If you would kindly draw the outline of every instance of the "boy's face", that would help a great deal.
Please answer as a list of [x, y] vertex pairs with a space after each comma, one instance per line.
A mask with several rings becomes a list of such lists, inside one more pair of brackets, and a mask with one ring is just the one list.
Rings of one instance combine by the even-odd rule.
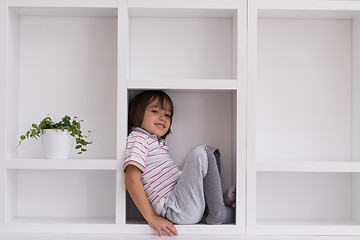
[[141, 125], [140, 127], [151, 134], [160, 137], [164, 136], [168, 131], [170, 127], [171, 121], [171, 112], [169, 108], [169, 104], [165, 104], [166, 109], [163, 109], [158, 99], [154, 99], [146, 108], [144, 114], [143, 120]]

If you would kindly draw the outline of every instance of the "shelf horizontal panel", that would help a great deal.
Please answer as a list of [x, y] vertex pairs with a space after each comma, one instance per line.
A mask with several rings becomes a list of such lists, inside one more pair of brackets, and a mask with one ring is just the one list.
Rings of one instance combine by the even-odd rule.
[[150, 1], [146, 0], [128, 0], [128, 8], [144, 8], [151, 9], [155, 8], [170, 9], [237, 9], [239, 5], [239, 0], [217, 0], [213, 1], [203, 0], [192, 0], [174, 1], [154, 0]]
[[349, 219], [350, 220], [344, 219], [346, 220], [311, 220], [283, 219], [279, 220], [273, 219], [261, 219], [257, 220], [257, 225], [265, 226], [270, 225], [274, 226], [278, 225], [287, 226], [335, 226], [359, 226], [360, 224], [360, 223]]
[[54, 0], [50, 1], [46, 0], [8, 0], [8, 6], [11, 7], [54, 7], [64, 8], [73, 7], [80, 8], [78, 7], [105, 8], [114, 8], [118, 7], [118, 0], [85, 0], [87, 1], [81, 0]]
[[[122, 234], [126, 233], [126, 228], [120, 225], [112, 223], [111, 224], [103, 223], [80, 223], [76, 224], [60, 223], [51, 223], [53, 224], [45, 223], [14, 223], [10, 222], [2, 225], [2, 232], [21, 233], [25, 233], [40, 234], [42, 237], [44, 233], [50, 236], [55, 233], [76, 234], [80, 233], [81, 234], [87, 233], [90, 237], [85, 239], [91, 239], [90, 234], [102, 234], [107, 233]], [[39, 239], [43, 239], [40, 236]]]
[[204, 10], [194, 9], [166, 9], [158, 8], [154, 9], [140, 8], [135, 8], [131, 9], [130, 7], [129, 12], [131, 17], [165, 17], [169, 18], [173, 17], [182, 18], [180, 17], [195, 18], [197, 17], [202, 18], [231, 18], [235, 16], [236, 14], [236, 10], [230, 9], [208, 9]]
[[337, 10], [337, 11], [315, 10], [259, 10], [258, 13], [258, 17], [261, 18], [287, 19], [355, 19], [360, 18], [360, 14], [354, 11], [344, 11], [346, 10], [341, 11]]
[[360, 162], [336, 161], [300, 161], [270, 160], [258, 160], [256, 164], [256, 170], [259, 172], [360, 172]]
[[260, 0], [257, 4], [258, 13], [258, 17], [263, 18], [301, 18], [314, 19], [318, 18], [329, 19], [349, 19], [356, 18], [360, 17], [360, 2], [351, 1], [353, 2], [347, 1], [336, 2], [334, 1], [304, 1], [292, 2], [279, 0], [271, 1], [264, 0]]
[[86, 159], [68, 159], [64, 160], [46, 159], [10, 159], [6, 161], [6, 168], [9, 169], [49, 169], [58, 170], [62, 169], [73, 170], [116, 170], [116, 160], [112, 159], [90, 159], [92, 160]]
[[[202, 224], [194, 224], [192, 225], [177, 225], [176, 227], [178, 231], [182, 234], [194, 234], [194, 235], [207, 233], [205, 234], [218, 234], [220, 231], [223, 235], [232, 234], [245, 234], [245, 226], [240, 226], [233, 224], [212, 225]], [[141, 224], [134, 223], [130, 224], [126, 224], [126, 229], [127, 233], [132, 234], [155, 234], [154, 230], [153, 230], [146, 224]]]
[[237, 80], [230, 80], [226, 79], [222, 80], [208, 79], [209, 80], [189, 79], [182, 79], [160, 80], [156, 79], [152, 80], [148, 79], [149, 80], [128, 80], [127, 87], [128, 85], [128, 89], [170, 89], [193, 90], [237, 90]]
[[118, 12], [118, 1], [114, 0], [110, 0], [100, 1], [96, 0], [86, 1], [81, 1], [77, 0], [71, 1], [46, 1], [40, 0], [32, 1], [14, 0], [10, 0], [8, 6], [14, 11], [18, 14], [24, 16], [117, 16]]
[[360, 10], [360, 3], [356, 1], [313, 1], [309, 0], [305, 1], [298, 1], [276, 0], [257, 0], [256, 5], [258, 9], [267, 9], [290, 10], [332, 10], [336, 11], [345, 10]]
[[118, 11], [117, 8], [74, 8], [60, 7], [56, 8], [50, 7], [12, 7], [11, 9], [15, 11], [18, 14], [22, 16], [74, 16], [78, 17], [91, 16], [98, 17], [102, 16], [106, 17], [113, 16], [117, 16]]
[[359, 235], [360, 233], [359, 223], [351, 220], [258, 220], [256, 225], [248, 226], [247, 231], [248, 234], [255, 234], [294, 235]]
[[68, 218], [40, 217], [18, 217], [8, 222], [11, 224], [29, 223], [42, 224], [115, 224], [115, 218], [111, 218], [111, 217], [107, 218], [103, 217], [104, 218], [97, 217], [91, 218]]

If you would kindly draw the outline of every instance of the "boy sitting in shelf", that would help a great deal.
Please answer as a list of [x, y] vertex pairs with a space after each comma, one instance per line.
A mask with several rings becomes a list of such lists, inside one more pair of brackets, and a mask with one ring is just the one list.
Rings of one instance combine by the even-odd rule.
[[215, 154], [216, 149], [203, 145], [197, 147], [188, 155], [182, 172], [170, 157], [169, 152], [165, 139], [171, 131], [170, 129], [174, 112], [173, 102], [164, 91], [146, 91], [137, 95], [131, 102], [129, 108], [129, 125], [130, 133], [127, 139], [127, 146], [125, 154], [123, 167], [125, 174], [125, 181], [126, 187], [135, 204], [149, 225], [161, 236], [164, 232], [170, 236], [179, 234], [173, 223], [180, 224], [194, 224], [200, 222], [204, 215], [205, 207], [207, 207], [204, 221], [208, 224], [235, 223], [235, 210], [232, 206], [235, 202], [235, 186], [222, 193], [219, 171]]

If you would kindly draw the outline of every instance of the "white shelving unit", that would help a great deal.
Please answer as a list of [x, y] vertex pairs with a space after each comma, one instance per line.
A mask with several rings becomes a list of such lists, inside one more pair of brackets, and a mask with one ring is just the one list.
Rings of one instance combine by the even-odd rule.
[[[224, 229], [231, 234], [245, 234], [246, 132], [246, 82], [247, 2], [243, 0], [233, 0], [205, 2], [201, 0], [190, 1], [86, 0], [9, 0], [0, 6], [1, 14], [1, 51], [5, 51], [0, 60], [2, 77], [1, 86], [0, 123], [4, 126], [1, 139], [0, 172], [0, 232], [96, 232], [149, 234], [155, 232], [131, 210], [126, 208], [126, 195], [121, 164], [127, 136], [127, 104], [135, 93], [148, 89], [163, 89], [174, 99], [176, 112], [173, 127], [173, 135], [167, 138], [174, 159], [181, 167], [187, 154], [197, 145], [206, 144], [219, 147], [222, 155], [222, 181], [224, 189], [233, 184], [239, 185], [236, 224], [213, 226], [201, 224], [177, 227], [182, 234], [210, 233], [215, 234]], [[38, 141], [27, 141], [17, 148], [18, 137], [34, 122], [39, 121], [48, 114], [55, 119], [67, 114], [85, 119], [85, 130], [91, 129], [94, 144], [89, 146], [87, 153], [80, 157], [75, 154], [68, 160], [44, 160]]]
[[[3, 117], [4, 131], [2, 137], [1, 175], [3, 184], [1, 190], [1, 231], [30, 232], [40, 232], [50, 226], [48, 232], [57, 232], [62, 228], [70, 232], [80, 232], [92, 225], [92, 231], [102, 231], [102, 229], [116, 226], [116, 215], [117, 204], [122, 202], [118, 192], [120, 177], [117, 173], [119, 144], [123, 144], [117, 133], [117, 87], [118, 1], [8, 1], [8, 5], [4, 7], [4, 20], [6, 26], [2, 33], [6, 38], [5, 70], [3, 104], [1, 110]], [[26, 141], [21, 147], [17, 147], [18, 137], [29, 128], [32, 122], [38, 122], [48, 114], [58, 121], [65, 113], [85, 120], [85, 129], [91, 129], [96, 143], [89, 148], [89, 154], [80, 157], [74, 153], [70, 160], [48, 160], [43, 158], [39, 141]]]
[[[223, 226], [208, 226], [203, 224], [190, 226], [179, 226], [179, 231], [191, 233], [200, 233], [207, 232], [215, 234], [223, 228], [227, 228], [229, 233], [245, 234], [245, 157], [246, 128], [244, 115], [246, 111], [246, 37], [247, 5], [246, 1], [200, 1], [151, 1], [128, 1], [128, 8], [127, 27], [124, 31], [130, 33], [123, 48], [128, 50], [128, 61], [125, 65], [129, 66], [125, 76], [127, 85], [128, 99], [130, 99], [138, 92], [149, 89], [164, 89], [174, 101], [175, 107], [175, 116], [172, 128], [173, 134], [167, 138], [173, 159], [182, 167], [187, 154], [197, 145], [206, 144], [219, 147], [222, 155], [222, 178], [223, 188], [236, 184], [243, 187], [238, 193], [240, 206], [237, 210], [236, 224]], [[128, 210], [126, 218], [127, 225], [139, 229], [149, 227], [141, 226], [137, 211]]]
[[353, 235], [360, 235], [359, 208], [359, 152], [358, 144], [360, 139], [359, 124], [359, 72], [358, 68], [360, 57], [359, 45], [360, 29], [360, 4], [355, 1], [265, 1], [249, 1], [249, 53], [248, 103], [247, 200], [247, 229], [249, 234]]
[[[360, 3], [355, 1], [245, 0], [179, 0], [9, 0], [0, 2], [0, 126], [0, 214], [0, 232], [40, 232], [150, 234], [155, 233], [141, 218], [127, 200], [122, 169], [122, 156], [126, 145], [128, 101], [137, 93], [149, 89], [164, 89], [175, 102], [175, 116], [171, 134], [167, 140], [174, 160], [182, 167], [186, 156], [196, 145], [205, 144], [219, 147], [222, 155], [222, 188], [237, 184], [236, 224], [210, 226], [203, 224], [176, 226], [181, 234], [220, 234], [353, 235], [360, 235], [360, 123], [360, 24]], [[85, 120], [85, 130], [91, 129], [94, 143], [81, 158], [75, 154], [68, 160], [48, 160], [43, 158], [39, 141], [27, 141], [17, 148], [18, 138], [34, 122], [40, 120], [48, 114], [58, 119], [67, 113]]]

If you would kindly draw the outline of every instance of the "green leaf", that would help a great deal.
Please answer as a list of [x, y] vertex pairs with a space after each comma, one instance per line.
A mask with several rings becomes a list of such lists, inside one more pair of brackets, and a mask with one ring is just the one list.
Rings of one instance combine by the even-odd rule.
[[[85, 140], [88, 136], [83, 136], [81, 129], [81, 122], [84, 122], [76, 116], [72, 119], [66, 114], [58, 123], [54, 123], [52, 119], [48, 116], [40, 121], [39, 125], [35, 124], [36, 123], [31, 124], [31, 127], [25, 134], [20, 136], [19, 146], [22, 141], [29, 138], [33, 138], [37, 139], [43, 133], [43, 129], [58, 129], [63, 131], [68, 130], [72, 136], [76, 139], [76, 144], [75, 149], [79, 150], [78, 154], [82, 154], [82, 152], [88, 151], [84, 147], [87, 145], [92, 143]], [[87, 132], [90, 134], [90, 130]]]

